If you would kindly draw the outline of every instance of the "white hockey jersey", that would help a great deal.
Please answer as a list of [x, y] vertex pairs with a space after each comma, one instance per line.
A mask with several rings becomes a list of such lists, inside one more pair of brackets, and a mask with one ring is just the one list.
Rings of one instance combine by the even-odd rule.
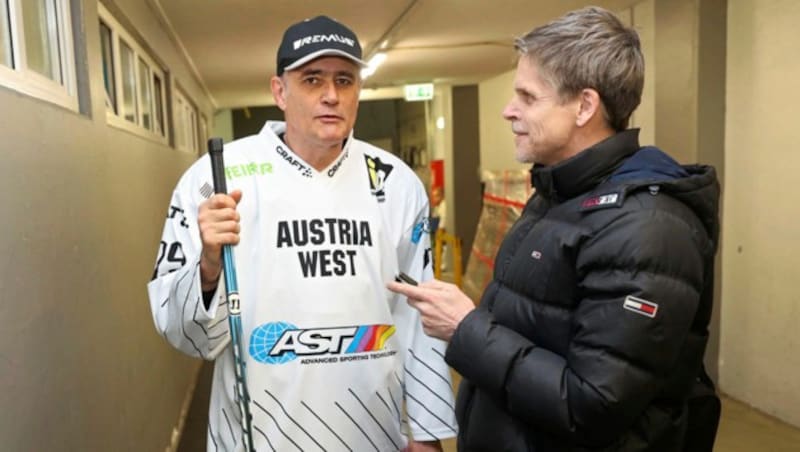
[[[241, 219], [240, 243], [234, 249], [242, 314], [241, 315], [255, 450], [395, 451], [406, 446], [408, 429], [415, 440], [443, 439], [457, 435], [449, 371], [443, 359], [445, 344], [423, 334], [418, 313], [384, 287], [401, 270], [420, 281], [432, 278], [427, 217], [429, 208], [424, 188], [414, 173], [397, 157], [350, 136], [340, 156], [324, 171], [315, 171], [277, 137], [286, 130], [283, 122], [268, 122], [259, 134], [226, 144], [224, 154], [228, 190], [240, 189], [244, 194], [238, 208]], [[216, 361], [209, 415], [208, 450], [242, 451], [240, 416], [234, 392], [235, 379], [229, 334], [223, 277], [208, 310], [203, 303], [199, 275], [200, 238], [197, 226], [198, 205], [213, 193], [210, 163], [206, 154], [186, 172], [173, 193], [154, 274], [148, 288], [156, 328], [171, 344], [188, 354]]]

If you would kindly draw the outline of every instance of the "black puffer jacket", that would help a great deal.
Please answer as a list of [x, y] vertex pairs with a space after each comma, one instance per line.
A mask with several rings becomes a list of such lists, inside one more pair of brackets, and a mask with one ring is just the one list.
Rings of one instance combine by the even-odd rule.
[[686, 396], [702, 364], [713, 295], [713, 261], [717, 245], [719, 188], [713, 168], [704, 166], [680, 166], [660, 150], [638, 146], [638, 129], [618, 134], [557, 165], [532, 169], [536, 192], [505, 239], [495, 260], [494, 278], [485, 291], [478, 309], [469, 314], [456, 330], [447, 351], [446, 361], [464, 377], [458, 396], [459, 451], [551, 451], [584, 450], [665, 451], [680, 450], [686, 426]]

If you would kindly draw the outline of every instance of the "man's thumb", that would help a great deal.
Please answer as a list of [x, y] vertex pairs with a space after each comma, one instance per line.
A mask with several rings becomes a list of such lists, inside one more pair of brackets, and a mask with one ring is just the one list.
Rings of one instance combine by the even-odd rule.
[[229, 193], [229, 196], [238, 204], [242, 198], [242, 191], [237, 189]]

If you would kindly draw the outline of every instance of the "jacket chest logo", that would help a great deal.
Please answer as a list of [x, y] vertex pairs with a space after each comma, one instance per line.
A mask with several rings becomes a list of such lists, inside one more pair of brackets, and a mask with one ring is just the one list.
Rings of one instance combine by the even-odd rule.
[[582, 202], [582, 207], [589, 207], [602, 206], [616, 203], [618, 198], [618, 194], [614, 193], [603, 195], [588, 198]]
[[581, 202], [580, 211], [587, 211], [612, 207], [618, 207], [622, 205], [624, 201], [624, 195], [620, 192], [612, 192], [588, 197]]
[[647, 317], [653, 318], [656, 316], [658, 308], [658, 304], [639, 298], [632, 296], [627, 296], [624, 301], [623, 305], [624, 309], [628, 310]]

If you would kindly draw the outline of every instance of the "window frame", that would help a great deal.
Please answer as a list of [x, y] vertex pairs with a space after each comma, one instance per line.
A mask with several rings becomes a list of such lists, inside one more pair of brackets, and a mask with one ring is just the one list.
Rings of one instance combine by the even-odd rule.
[[200, 112], [199, 115], [199, 134], [198, 151], [198, 155], [202, 156], [207, 150], [207, 143], [209, 139], [209, 125], [207, 117], [204, 113]]
[[[114, 96], [110, 96], [106, 90], [105, 79], [103, 84], [104, 96], [106, 100], [106, 121], [110, 125], [169, 146], [169, 129], [164, 118], [168, 118], [167, 103], [167, 72], [157, 61], [125, 28], [103, 5], [98, 3], [98, 33], [101, 29], [100, 22], [111, 31], [111, 54], [112, 62], [110, 71], [113, 77]], [[135, 103], [133, 114], [135, 121], [126, 120], [126, 115], [123, 79], [130, 75], [122, 71], [122, 52], [123, 43], [131, 51], [133, 67], [133, 99]], [[147, 82], [150, 92], [150, 104], [146, 106], [142, 104], [143, 100], [142, 96], [141, 63], [147, 65], [149, 76]], [[150, 128], [143, 126], [145, 111], [149, 113]], [[156, 93], [154, 78], [159, 78], [162, 92]], [[116, 101], [116, 106], [107, 103]], [[157, 122], [157, 118], [161, 118], [161, 122]], [[155, 99], [158, 93], [160, 99]], [[155, 110], [160, 108], [160, 114]]]
[[52, 103], [77, 112], [79, 108], [76, 66], [74, 47], [75, 37], [73, 33], [70, 0], [52, 0], [55, 7], [56, 25], [56, 43], [52, 50], [58, 51], [59, 75], [60, 80], [54, 80], [28, 67], [22, 2], [26, 0], [0, 0], [7, 4], [12, 68], [0, 63], [0, 84], [14, 90]]
[[203, 152], [200, 141], [200, 113], [198, 108], [181, 86], [177, 86], [173, 92], [173, 108], [174, 120], [175, 148], [181, 151], [199, 154]]

